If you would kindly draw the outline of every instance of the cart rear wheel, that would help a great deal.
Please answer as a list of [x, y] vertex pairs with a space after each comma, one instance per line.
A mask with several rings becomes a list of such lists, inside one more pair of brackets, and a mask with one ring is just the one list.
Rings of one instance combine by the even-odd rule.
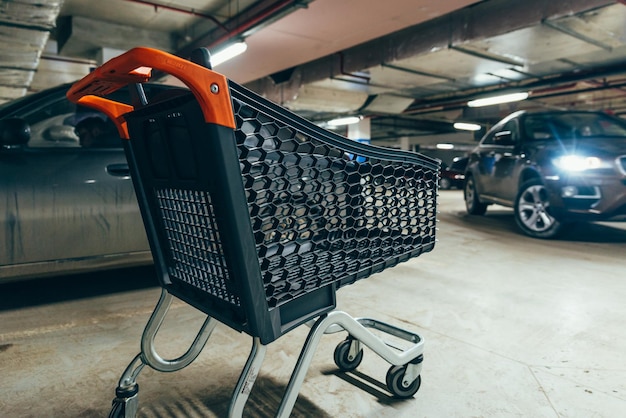
[[415, 380], [407, 385], [403, 382], [406, 371], [406, 366], [393, 366], [387, 371], [386, 383], [389, 390], [395, 397], [403, 399], [412, 397], [419, 389], [421, 382], [421, 378], [419, 374]]
[[347, 339], [338, 344], [334, 352], [334, 360], [339, 369], [345, 372], [351, 371], [357, 368], [360, 364], [362, 360], [363, 356], [363, 351], [361, 348], [359, 351], [353, 358], [350, 358], [350, 347], [353, 339]]

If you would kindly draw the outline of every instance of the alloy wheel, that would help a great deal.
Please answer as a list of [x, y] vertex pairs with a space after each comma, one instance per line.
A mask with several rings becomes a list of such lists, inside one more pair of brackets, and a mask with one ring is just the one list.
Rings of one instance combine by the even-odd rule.
[[533, 185], [525, 189], [521, 194], [518, 202], [517, 209], [520, 221], [530, 230], [538, 232], [542, 232], [551, 228], [556, 222], [555, 218], [550, 215], [548, 211], [550, 205], [547, 191], [543, 185]]

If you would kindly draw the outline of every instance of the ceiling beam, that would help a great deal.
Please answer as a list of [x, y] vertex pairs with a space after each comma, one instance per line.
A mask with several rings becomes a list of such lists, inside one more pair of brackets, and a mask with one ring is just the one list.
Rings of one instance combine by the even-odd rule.
[[616, 3], [615, 1], [603, 0], [533, 0], [518, 1], [500, 0], [484, 1], [449, 14], [342, 51], [341, 56], [333, 54], [297, 67], [293, 71], [292, 79], [282, 84], [276, 84], [269, 76], [246, 84], [246, 86], [272, 100], [282, 103], [281, 99], [285, 97], [294, 97], [302, 85], [337, 77], [346, 72], [351, 73], [378, 66], [391, 64], [396, 61], [451, 47], [461, 46], [465, 43], [498, 35], [534, 25], [546, 20], [566, 16]]

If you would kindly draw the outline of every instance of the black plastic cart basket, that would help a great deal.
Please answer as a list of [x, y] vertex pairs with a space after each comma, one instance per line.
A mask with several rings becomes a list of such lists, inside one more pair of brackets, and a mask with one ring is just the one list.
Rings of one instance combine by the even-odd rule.
[[[100, 109], [115, 121], [123, 142], [163, 293], [143, 333], [141, 351], [121, 376], [110, 416], [134, 416], [138, 407], [136, 378], [145, 364], [159, 371], [176, 371], [190, 364], [202, 350], [217, 321], [253, 337], [252, 350], [234, 390], [228, 416], [240, 416], [262, 362], [267, 345], [304, 322], [312, 326], [276, 415], [289, 416], [321, 334], [347, 331], [348, 337], [336, 347], [334, 361], [342, 371], [354, 370], [363, 359], [362, 343], [391, 364], [386, 380], [389, 391], [400, 399], [413, 396], [419, 388], [423, 346], [421, 336], [373, 319], [356, 319], [336, 309], [336, 290], [433, 249], [435, 242], [436, 203], [439, 161], [415, 153], [364, 145], [325, 130], [210, 70], [207, 50], [196, 50], [191, 62], [150, 48], [135, 48], [103, 65], [74, 85], [67, 94], [71, 100]], [[187, 353], [172, 361], [160, 358], [153, 342], [174, 295], [208, 315]], [[149, 80], [153, 69], [179, 77], [190, 89], [147, 103], [140, 84]], [[136, 91], [136, 102], [132, 106], [108, 100], [104, 96], [128, 84]], [[409, 349], [394, 349], [367, 328], [410, 342]]]

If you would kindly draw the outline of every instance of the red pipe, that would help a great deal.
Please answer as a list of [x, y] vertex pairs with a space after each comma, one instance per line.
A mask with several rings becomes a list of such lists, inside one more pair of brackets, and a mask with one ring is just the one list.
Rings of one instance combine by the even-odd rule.
[[574, 88], [576, 87], [578, 83], [574, 82], [575, 83], [570, 83], [553, 87], [549, 87], [536, 89], [533, 89], [533, 94], [539, 94], [550, 93]]
[[228, 32], [228, 28], [227, 28], [218, 20], [214, 16], [207, 14], [197, 12], [193, 9], [185, 9], [177, 7], [166, 5], [144, 0], [125, 0], [127, 1], [140, 4], [151, 6], [158, 10], [158, 8], [187, 14], [200, 17], [205, 18], [210, 20], [227, 32]]
[[211, 43], [211, 44], [206, 47], [217, 45], [229, 39], [238, 35], [255, 26], [262, 21], [270, 17], [277, 12], [290, 5], [297, 2], [297, 0], [284, 0], [284, 1], [275, 3], [261, 12], [235, 28]]

